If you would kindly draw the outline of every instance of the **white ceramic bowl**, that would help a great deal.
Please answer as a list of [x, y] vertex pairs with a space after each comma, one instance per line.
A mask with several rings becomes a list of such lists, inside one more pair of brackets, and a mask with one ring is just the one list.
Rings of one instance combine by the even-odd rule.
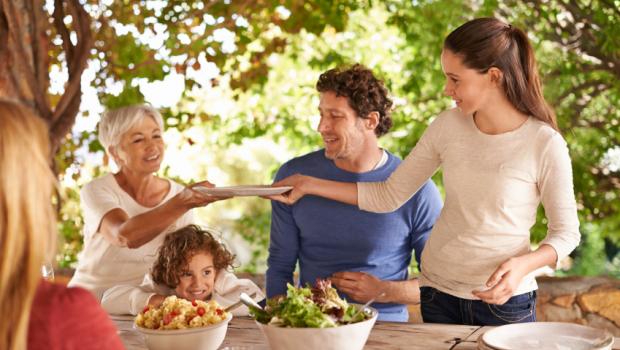
[[368, 307], [372, 312], [372, 316], [370, 319], [357, 323], [330, 328], [289, 328], [263, 324], [256, 322], [259, 328], [269, 343], [270, 349], [275, 350], [302, 350], [306, 349], [339, 350], [359, 350], [363, 349], [372, 328], [376, 321], [379, 312], [375, 308]]
[[229, 323], [232, 318], [232, 313], [229, 313], [226, 319], [216, 324], [210, 326], [184, 329], [174, 330], [155, 330], [140, 327], [134, 324], [134, 328], [142, 334], [149, 350], [192, 350], [196, 349], [207, 350], [217, 350], [224, 340]]

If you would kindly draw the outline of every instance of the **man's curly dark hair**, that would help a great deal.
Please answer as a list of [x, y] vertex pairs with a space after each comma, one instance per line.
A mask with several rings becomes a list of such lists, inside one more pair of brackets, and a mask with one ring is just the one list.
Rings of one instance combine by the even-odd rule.
[[388, 92], [382, 81], [375, 77], [372, 71], [360, 64], [356, 64], [348, 68], [337, 68], [331, 69], [321, 74], [317, 82], [316, 87], [317, 91], [322, 92], [333, 92], [338, 96], [347, 98], [349, 106], [355, 111], [360, 118], [367, 119], [369, 113], [375, 111], [379, 113], [379, 122], [375, 130], [375, 134], [379, 137], [387, 133], [393, 124], [390, 115], [393, 104], [392, 100], [388, 97]]
[[180, 281], [180, 276], [189, 267], [189, 262], [193, 256], [199, 253], [206, 253], [211, 254], [213, 258], [214, 267], [218, 272], [220, 269], [232, 267], [235, 256], [223, 245], [209, 232], [196, 225], [189, 225], [167, 235], [162, 245], [159, 249], [157, 258], [152, 268], [151, 274], [154, 282], [158, 284], [166, 285], [170, 288], [176, 288]]

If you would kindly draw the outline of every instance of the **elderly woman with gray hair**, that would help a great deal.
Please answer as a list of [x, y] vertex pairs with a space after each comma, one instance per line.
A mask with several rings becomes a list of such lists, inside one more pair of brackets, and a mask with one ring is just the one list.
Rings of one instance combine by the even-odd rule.
[[[154, 173], [158, 171], [164, 155], [163, 120], [158, 111], [144, 104], [122, 108], [108, 112], [102, 118], [99, 125], [99, 139], [108, 154], [113, 158], [119, 169], [115, 174], [107, 174], [88, 183], [81, 191], [81, 201], [84, 218], [84, 247], [79, 256], [78, 268], [68, 285], [82, 287], [92, 292], [99, 301], [107, 290], [116, 285], [140, 285], [144, 276], [156, 258], [156, 252], [164, 240], [165, 234], [195, 222], [191, 209], [222, 199], [205, 195], [168, 179], [158, 177]], [[201, 186], [214, 187], [210, 182], [200, 182]], [[124, 297], [116, 295], [111, 297]]]

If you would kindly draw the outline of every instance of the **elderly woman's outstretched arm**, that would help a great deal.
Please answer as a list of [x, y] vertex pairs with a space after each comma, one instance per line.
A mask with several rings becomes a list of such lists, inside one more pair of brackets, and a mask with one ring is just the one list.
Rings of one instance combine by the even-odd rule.
[[[131, 217], [121, 208], [115, 208], [107, 212], [102, 218], [97, 231], [103, 235], [112, 245], [136, 249], [149, 242], [172, 224], [190, 210], [197, 207], [204, 206], [210, 203], [227, 198], [228, 197], [218, 197], [206, 195], [188, 187], [161, 205], [147, 212]], [[196, 185], [208, 187], [213, 187], [213, 185], [207, 182], [202, 182]]]

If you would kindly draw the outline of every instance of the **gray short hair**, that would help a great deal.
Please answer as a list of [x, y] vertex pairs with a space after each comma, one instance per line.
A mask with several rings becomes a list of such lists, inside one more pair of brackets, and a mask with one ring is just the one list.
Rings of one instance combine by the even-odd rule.
[[98, 132], [99, 141], [107, 152], [110, 146], [117, 146], [120, 142], [121, 136], [137, 123], [141, 121], [146, 117], [152, 117], [163, 132], [164, 127], [162, 115], [154, 108], [147, 105], [134, 105], [107, 111], [102, 117], [99, 123]]

